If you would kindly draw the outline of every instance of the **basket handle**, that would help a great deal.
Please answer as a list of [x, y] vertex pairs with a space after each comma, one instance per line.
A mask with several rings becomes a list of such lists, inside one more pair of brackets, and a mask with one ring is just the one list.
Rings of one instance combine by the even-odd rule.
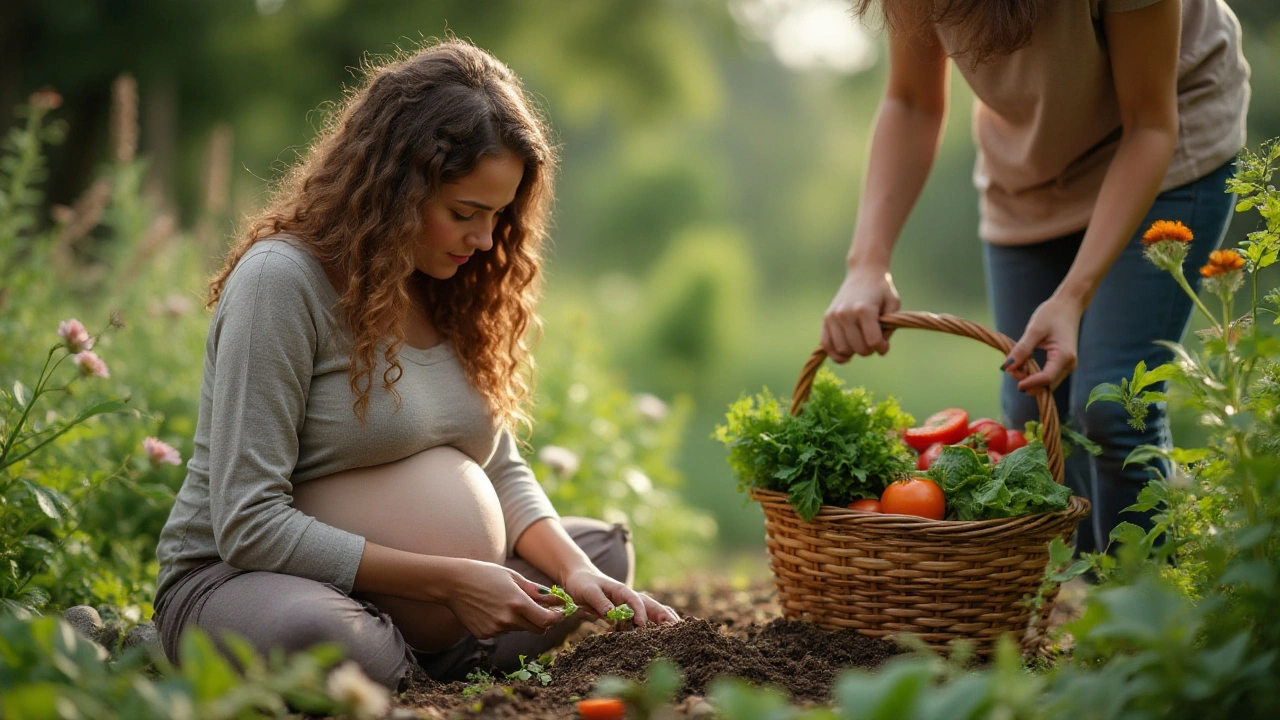
[[[984, 343], [1007, 355], [1016, 343], [1008, 336], [973, 322], [950, 315], [924, 312], [896, 312], [882, 315], [879, 322], [885, 331], [906, 328], [930, 330], [971, 338]], [[1050, 470], [1055, 482], [1062, 484], [1064, 479], [1064, 468], [1058, 415], [1052, 391], [1047, 386], [1039, 386], [1033, 391], [1039, 408], [1043, 439]], [[814, 378], [828, 355], [820, 346], [810, 356], [801, 373], [792, 396], [790, 414], [797, 415], [809, 396]], [[1029, 358], [1024, 366], [1029, 373], [1036, 373], [1040, 368], [1035, 360]]]

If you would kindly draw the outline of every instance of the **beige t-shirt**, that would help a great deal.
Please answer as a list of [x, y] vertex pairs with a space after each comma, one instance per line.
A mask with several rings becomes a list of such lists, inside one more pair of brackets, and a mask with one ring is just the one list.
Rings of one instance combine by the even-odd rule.
[[[1098, 192], [1121, 135], [1121, 121], [1100, 14], [1134, 10], [1162, 0], [1048, 0], [1029, 44], [1011, 54], [973, 68], [962, 57], [956, 62], [975, 94], [973, 132], [979, 150], [973, 178], [981, 194], [980, 237], [995, 244], [1028, 244], [1075, 232], [1087, 226]], [[1249, 99], [1249, 67], [1240, 50], [1240, 24], [1223, 0], [1183, 0], [1182, 32], [1178, 68], [1178, 144], [1161, 186], [1163, 191], [1198, 179], [1230, 160], [1245, 143], [1245, 117]], [[937, 25], [938, 36], [949, 55], [960, 48], [953, 29]]]
[[[401, 402], [374, 383], [364, 425], [354, 416], [348, 378], [350, 334], [334, 313], [339, 298], [318, 262], [304, 248], [284, 239], [265, 239], [252, 246], [229, 276], [209, 329], [193, 457], [156, 549], [160, 564], [157, 598], [188, 571], [217, 558], [239, 569], [288, 573], [351, 589], [364, 548], [364, 538], [308, 516], [292, 505], [292, 486], [341, 471], [392, 462], [440, 445], [452, 445], [476, 461], [492, 481], [504, 516], [509, 555], [522, 532], [538, 519], [559, 517], [518, 450], [510, 432], [496, 428], [485, 401], [468, 379], [450, 343], [423, 350], [405, 346], [398, 352], [403, 373], [395, 386]], [[373, 377], [382, 378], [386, 365], [380, 352]]]

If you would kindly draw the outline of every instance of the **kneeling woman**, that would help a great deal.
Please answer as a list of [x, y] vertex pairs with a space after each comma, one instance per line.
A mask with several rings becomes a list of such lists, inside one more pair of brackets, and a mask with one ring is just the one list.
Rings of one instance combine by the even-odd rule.
[[394, 688], [416, 658], [436, 678], [455, 677], [484, 656], [500, 668], [554, 646], [570, 631], [545, 586], [559, 583], [588, 612], [598, 614], [628, 602], [639, 625], [677, 621], [674, 611], [629, 588], [633, 559], [625, 529], [586, 519], [560, 518], [518, 452], [511, 430], [526, 418], [527, 331], [538, 323], [534, 311], [556, 159], [546, 129], [514, 74], [492, 56], [464, 42], [447, 41], [370, 71], [370, 76], [285, 179], [273, 201], [249, 226], [209, 289], [216, 310], [209, 330], [193, 458], [160, 541], [156, 619], [167, 655], [175, 659], [179, 635], [188, 626], [243, 636], [260, 649], [300, 650], [320, 641], [338, 641], [372, 678]]

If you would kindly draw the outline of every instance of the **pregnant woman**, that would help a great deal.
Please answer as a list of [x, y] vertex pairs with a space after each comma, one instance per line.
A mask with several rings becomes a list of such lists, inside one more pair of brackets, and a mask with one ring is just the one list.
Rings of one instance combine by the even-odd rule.
[[458, 677], [485, 657], [502, 669], [558, 644], [576, 622], [563, 620], [546, 586], [559, 583], [589, 613], [601, 615], [622, 602], [634, 608], [636, 625], [678, 621], [675, 612], [629, 587], [634, 559], [625, 529], [592, 520], [559, 517], [520, 455], [512, 432], [527, 420], [528, 331], [539, 322], [534, 312], [556, 160], [546, 127], [513, 72], [483, 50], [451, 39], [375, 68], [282, 182], [273, 200], [250, 223], [210, 286], [210, 305], [216, 305], [208, 335], [193, 459], [157, 548], [161, 568], [155, 605], [162, 645], [173, 660], [184, 627], [241, 635], [260, 650], [300, 650], [321, 641], [339, 642], [370, 677], [394, 689], [416, 659], [435, 678]]

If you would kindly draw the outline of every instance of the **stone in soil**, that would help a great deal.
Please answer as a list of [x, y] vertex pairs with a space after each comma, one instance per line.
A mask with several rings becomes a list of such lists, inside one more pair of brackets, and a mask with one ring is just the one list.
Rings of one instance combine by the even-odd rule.
[[100, 639], [103, 628], [103, 621], [98, 611], [90, 605], [79, 605], [66, 609], [63, 614], [64, 620], [86, 638], [96, 643]]

